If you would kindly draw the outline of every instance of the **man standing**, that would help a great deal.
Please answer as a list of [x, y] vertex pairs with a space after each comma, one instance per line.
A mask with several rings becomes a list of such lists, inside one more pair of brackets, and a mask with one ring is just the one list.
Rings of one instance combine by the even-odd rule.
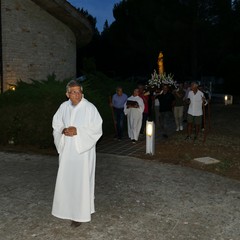
[[161, 132], [163, 137], [166, 138], [168, 138], [168, 136], [171, 132], [173, 120], [173, 114], [174, 98], [173, 94], [170, 92], [169, 87], [168, 85], [164, 85], [161, 92], [156, 95], [155, 98], [157, 98], [159, 101], [159, 112], [160, 132]]
[[54, 141], [57, 151], [59, 154], [59, 167], [57, 175], [55, 190], [52, 209], [52, 214], [59, 218], [72, 220], [71, 226], [75, 227], [80, 226], [81, 222], [87, 222], [91, 221], [91, 214], [95, 212], [94, 199], [95, 177], [96, 153], [95, 145], [102, 134], [102, 119], [98, 111], [95, 106], [83, 97], [82, 87], [76, 80], [72, 80], [67, 84], [66, 91], [66, 96], [70, 99], [62, 103], [53, 117], [52, 125]]
[[128, 97], [127, 96], [123, 91], [122, 86], [121, 88], [120, 86], [116, 88], [116, 93], [113, 95], [111, 104], [113, 108], [114, 112], [115, 119], [116, 123], [117, 135], [118, 140], [121, 140], [123, 135], [124, 127], [124, 116], [125, 118], [124, 111], [124, 105], [127, 100]]
[[175, 98], [174, 113], [175, 122], [176, 126], [176, 131], [182, 131], [183, 129], [183, 120], [184, 102], [185, 92], [183, 88], [183, 83], [179, 83], [179, 85], [177, 89], [173, 91], [173, 94]]
[[144, 110], [142, 114], [143, 114], [142, 120], [142, 124], [140, 132], [140, 134], [144, 134], [146, 125], [146, 121], [148, 120], [149, 112], [149, 94], [150, 94], [149, 92], [145, 92], [145, 90], [144, 86], [140, 84], [139, 86], [138, 84], [139, 94], [139, 98], [140, 96], [143, 100], [144, 104]]
[[188, 97], [187, 97], [189, 105], [188, 109], [187, 122], [187, 130], [188, 134], [186, 138], [186, 140], [190, 140], [191, 138], [192, 131], [193, 127], [193, 124], [195, 127], [195, 133], [194, 140], [196, 140], [198, 136], [201, 124], [202, 124], [202, 118], [203, 112], [202, 108], [203, 106], [203, 102], [205, 102], [205, 98], [203, 92], [198, 89], [198, 85], [196, 82], [192, 82], [191, 85], [191, 89], [188, 94]]
[[133, 95], [129, 97], [127, 101], [124, 106], [124, 112], [127, 116], [128, 130], [128, 135], [132, 142], [132, 143], [136, 143], [137, 142], [139, 137], [140, 131], [142, 124], [142, 114], [144, 110], [144, 103], [142, 99], [142, 98], [139, 97], [139, 89], [137, 88], [135, 89], [134, 90]]

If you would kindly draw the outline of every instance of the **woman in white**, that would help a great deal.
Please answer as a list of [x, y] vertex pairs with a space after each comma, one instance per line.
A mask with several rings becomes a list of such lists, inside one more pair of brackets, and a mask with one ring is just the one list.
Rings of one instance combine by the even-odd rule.
[[138, 141], [139, 136], [142, 123], [142, 114], [144, 110], [144, 103], [141, 97], [139, 97], [139, 89], [137, 88], [135, 89], [134, 90], [133, 95], [128, 98], [127, 101], [124, 106], [124, 112], [126, 116], [127, 114], [128, 133], [129, 138], [131, 139], [133, 143], [137, 143], [135, 142]]

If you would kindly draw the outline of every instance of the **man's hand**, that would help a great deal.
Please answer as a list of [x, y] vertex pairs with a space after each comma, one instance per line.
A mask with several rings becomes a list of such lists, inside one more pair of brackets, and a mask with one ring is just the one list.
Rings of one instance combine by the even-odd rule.
[[77, 131], [76, 127], [71, 126], [67, 128], [64, 128], [62, 133], [66, 136], [70, 136], [71, 137], [75, 135], [77, 135]]

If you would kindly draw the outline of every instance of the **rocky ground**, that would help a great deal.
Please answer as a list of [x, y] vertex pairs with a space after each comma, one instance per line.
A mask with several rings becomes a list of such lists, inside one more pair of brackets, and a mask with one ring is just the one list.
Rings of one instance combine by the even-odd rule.
[[[156, 146], [156, 154], [152, 156], [152, 160], [156, 160], [161, 162], [182, 165], [212, 172], [234, 179], [240, 180], [240, 105], [234, 105], [212, 104], [209, 110], [209, 116], [206, 117], [206, 131], [201, 133], [197, 142], [190, 141], [188, 142], [183, 139], [186, 137], [186, 131], [178, 132], [165, 141], [161, 144]], [[200, 156], [203, 157], [211, 157], [220, 160], [220, 164], [206, 165], [200, 164], [191, 160]]]

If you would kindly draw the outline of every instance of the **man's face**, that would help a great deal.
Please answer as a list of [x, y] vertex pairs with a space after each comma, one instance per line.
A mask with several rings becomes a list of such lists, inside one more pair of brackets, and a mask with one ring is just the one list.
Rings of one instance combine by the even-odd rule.
[[118, 88], [120, 89], [116, 89], [118, 90], [116, 91], [118, 96], [121, 96], [123, 92], [122, 89]]
[[139, 94], [139, 89], [135, 89], [133, 93], [133, 96], [138, 96]]
[[193, 83], [192, 85], [191, 83], [191, 89], [193, 92], [197, 92], [198, 88], [198, 85]]
[[66, 95], [71, 101], [73, 105], [76, 105], [81, 101], [82, 97], [82, 92], [79, 86], [73, 86], [75, 87], [70, 87], [67, 93], [66, 94]]

